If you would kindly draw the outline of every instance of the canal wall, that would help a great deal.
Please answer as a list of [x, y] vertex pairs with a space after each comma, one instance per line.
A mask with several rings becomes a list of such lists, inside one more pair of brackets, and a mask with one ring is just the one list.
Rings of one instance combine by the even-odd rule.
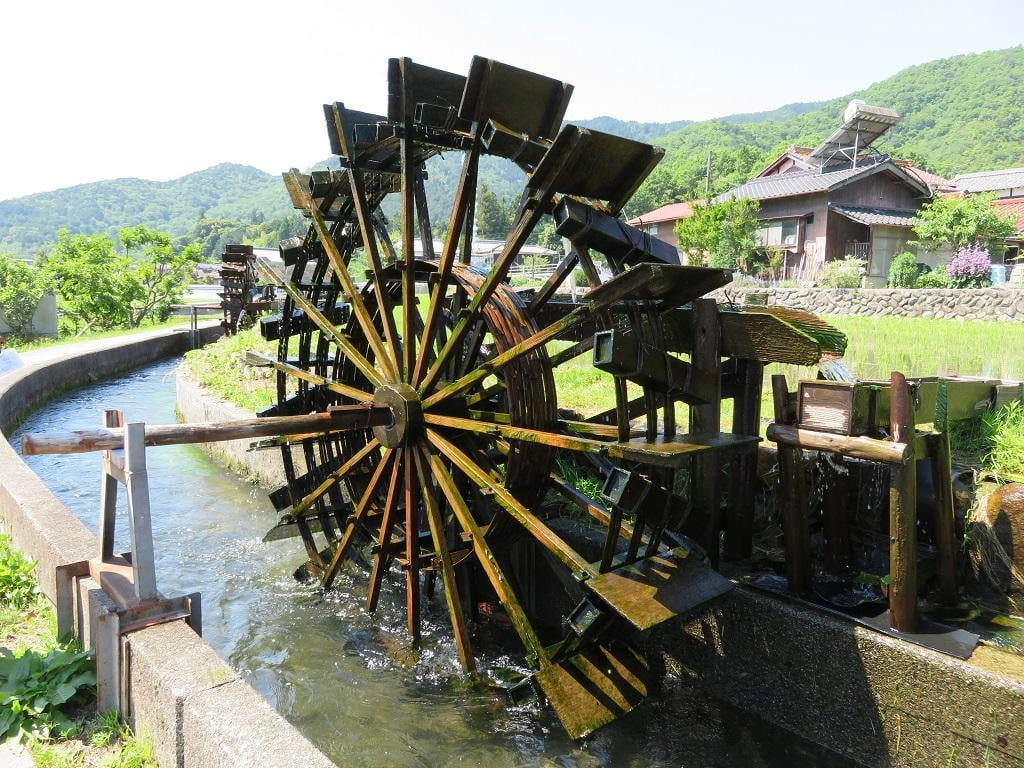
[[[649, 639], [649, 650], [662, 658], [665, 669], [736, 707], [869, 768], [949, 768], [953, 766], [984, 766], [988, 768], [1024, 768], [1024, 658], [982, 645], [964, 662], [866, 629], [776, 596], [740, 586], [684, 620], [663, 625]], [[189, 421], [201, 418], [244, 418], [252, 415], [216, 397], [180, 368], [178, 372], [178, 408]], [[243, 451], [230, 460], [246, 466], [245, 473], [259, 473], [257, 468], [245, 462], [258, 454]], [[679, 722], [680, 729], [700, 727], [699, 723]]]
[[667, 669], [738, 708], [871, 768], [949, 768], [955, 766], [1007, 768], [1024, 766], [1024, 657], [981, 645], [966, 662], [858, 626], [782, 598], [740, 586], [683, 622], [662, 625], [650, 638], [650, 647], [661, 652]]
[[[135, 631], [122, 637], [123, 683], [129, 718], [137, 732], [150, 736], [160, 768], [253, 768], [271, 765], [300, 765], [304, 768], [330, 768], [333, 764], [285, 720], [207, 646], [182, 620]], [[73, 513], [63, 505], [23, 461], [6, 439], [0, 441], [0, 525], [22, 552], [37, 561], [36, 574], [42, 592], [53, 602], [56, 596], [55, 569], [59, 565], [85, 560], [98, 555], [99, 541]], [[45, 360], [0, 378], [0, 427], [6, 434], [36, 407], [68, 390], [187, 350], [189, 337], [182, 331], [168, 331], [112, 340]], [[114, 607], [92, 579], [80, 578], [76, 587], [76, 635], [90, 647], [99, 615]], [[221, 332], [217, 326], [201, 329], [202, 342], [211, 341]]]
[[[196, 444], [198, 448], [223, 465], [271, 490], [287, 484], [279, 449], [249, 450], [253, 440], [248, 438], [239, 440]], [[175, 373], [176, 397], [177, 408], [180, 419], [186, 423], [251, 419], [253, 414], [219, 397], [201, 385], [184, 363], [178, 367]], [[297, 474], [305, 474], [304, 458], [297, 453], [293, 455]]]
[[937, 318], [954, 318], [968, 320], [1024, 321], [1024, 290], [1004, 288], [966, 289], [914, 289], [862, 288], [840, 289], [808, 288], [731, 288], [727, 286], [712, 295], [720, 302], [745, 304], [748, 296], [754, 296], [756, 302], [799, 309], [822, 315], [889, 316]]

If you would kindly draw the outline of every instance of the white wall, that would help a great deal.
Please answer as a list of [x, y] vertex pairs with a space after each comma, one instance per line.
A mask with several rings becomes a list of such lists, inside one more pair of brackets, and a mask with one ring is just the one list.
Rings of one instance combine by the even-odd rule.
[[[44, 295], [36, 309], [32, 322], [32, 330], [33, 334], [57, 337], [57, 308], [55, 295], [51, 294]], [[10, 329], [0, 312], [0, 333], [9, 333]]]

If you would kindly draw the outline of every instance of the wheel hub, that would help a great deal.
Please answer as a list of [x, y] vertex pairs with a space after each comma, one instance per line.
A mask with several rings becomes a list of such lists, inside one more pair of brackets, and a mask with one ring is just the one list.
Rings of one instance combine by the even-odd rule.
[[423, 418], [422, 406], [419, 396], [413, 387], [405, 383], [395, 383], [382, 386], [374, 392], [373, 405], [390, 408], [392, 416], [392, 424], [373, 427], [374, 436], [387, 448], [396, 448], [416, 440], [422, 434]]

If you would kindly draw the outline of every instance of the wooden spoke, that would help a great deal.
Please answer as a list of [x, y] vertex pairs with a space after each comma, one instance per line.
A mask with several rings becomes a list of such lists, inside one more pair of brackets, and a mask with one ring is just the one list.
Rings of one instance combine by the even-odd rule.
[[397, 370], [380, 337], [365, 303], [361, 292], [352, 279], [344, 259], [333, 238], [322, 214], [314, 207], [310, 207], [310, 213], [312, 222], [331, 265], [351, 305], [353, 313], [369, 344], [379, 365], [393, 378], [397, 378]]
[[559, 145], [559, 154], [551, 166], [552, 170], [538, 188], [528, 188], [528, 197], [524, 197], [510, 233], [501, 253], [495, 261], [479, 289], [475, 293], [465, 312], [453, 328], [446, 343], [438, 353], [435, 360], [418, 386], [421, 396], [431, 390], [436, 383], [449, 357], [462, 340], [466, 332], [474, 326], [481, 309], [505, 280], [514, 260], [553, 201], [558, 174], [573, 158], [579, 142], [579, 132], [564, 133], [567, 139]]
[[[566, 432], [593, 436], [595, 438], [613, 441], [618, 439], [618, 431], [615, 426], [563, 419], [558, 419], [558, 427]], [[501, 424], [511, 424], [511, 415], [507, 413], [477, 410], [469, 409], [468, 414], [469, 418], [482, 422]], [[643, 436], [643, 431], [633, 430], [631, 436]]]
[[293, 377], [298, 378], [316, 386], [321, 386], [327, 389], [360, 402], [372, 402], [373, 394], [356, 388], [346, 384], [329, 379], [294, 365], [250, 352], [246, 356], [256, 359], [263, 359], [266, 365]]
[[465, 156], [449, 221], [448, 230], [437, 271], [437, 278], [430, 295], [431, 297], [412, 380], [413, 386], [418, 386], [427, 366], [443, 308], [443, 302], [454, 263], [460, 234], [464, 227], [472, 228], [472, 220], [466, 218], [475, 197], [477, 167], [479, 160], [479, 137], [475, 135], [472, 149]]
[[341, 536], [340, 542], [333, 553], [331, 561], [324, 573], [322, 579], [322, 584], [325, 591], [330, 589], [338, 569], [348, 550], [358, 527], [364, 520], [371, 507], [374, 496], [382, 476], [391, 463], [394, 457], [394, 451], [386, 448], [384, 454], [374, 471]]
[[489, 545], [483, 532], [474, 519], [453, 478], [440, 456], [423, 448], [429, 461], [431, 472], [464, 532], [470, 536], [475, 553], [479, 562], [528, 653], [536, 658], [541, 667], [551, 662], [546, 650], [534, 631], [516, 595]]
[[419, 544], [419, 501], [414, 483], [414, 449], [403, 450], [403, 497], [405, 509], [405, 566], [407, 605], [407, 621], [408, 631], [415, 647], [419, 646], [421, 635]]
[[534, 295], [527, 310], [531, 315], [535, 315], [543, 305], [547, 303], [572, 272], [575, 267], [579, 262], [579, 255], [574, 247], [561, 261], [545, 283]]
[[429, 455], [424, 447], [419, 446], [414, 451], [417, 474], [434, 546], [441, 564], [441, 573], [445, 597], [455, 637], [457, 651], [463, 668], [468, 672], [474, 671], [476, 666], [465, 616], [462, 606], [456, 578], [455, 569], [449, 549], [445, 527], [432, 487], [433, 477], [427, 470]]
[[412, 383], [416, 348], [413, 318], [415, 295], [415, 255], [414, 240], [415, 218], [415, 184], [417, 168], [415, 161], [415, 143], [412, 138], [414, 129], [413, 117], [415, 108], [409, 72], [405, 71], [410, 60], [403, 58], [399, 62], [402, 74], [402, 88], [401, 99], [403, 130], [400, 142], [401, 190], [401, 206], [402, 214], [401, 225], [403, 266], [402, 273], [402, 355], [400, 360], [403, 379], [406, 383]]
[[369, 263], [374, 290], [382, 318], [385, 340], [388, 345], [391, 359], [400, 374], [401, 367], [399, 354], [400, 344], [394, 316], [394, 309], [383, 279], [383, 265], [380, 258], [376, 236], [372, 224], [371, 212], [366, 198], [361, 169], [350, 165], [348, 172], [352, 193], [353, 203], [363, 238], [364, 249]]
[[[480, 487], [493, 493], [496, 501], [543, 545], [567, 566], [577, 578], [583, 579], [597, 574], [591, 565], [566, 542], [527, 509], [486, 471], [482, 469], [457, 447], [434, 430], [427, 429], [428, 440], [470, 479]], [[456, 419], [460, 422], [477, 423], [467, 419]]]
[[354, 345], [349, 337], [343, 333], [310, 301], [306, 300], [292, 283], [283, 279], [265, 260], [260, 259], [258, 263], [263, 272], [280, 287], [284, 288], [295, 304], [300, 309], [327, 335], [339, 345], [345, 355], [370, 382], [373, 386], [378, 387], [383, 384], [383, 379], [370, 361], [366, 359]]
[[549, 355], [549, 361], [552, 367], [557, 367], [578, 357], [592, 350], [594, 345], [594, 336], [592, 335], [585, 339], [569, 346], [559, 352]]
[[[553, 488], [558, 494], [580, 506], [598, 522], [607, 527], [611, 524], [612, 516], [607, 509], [568, 483], [557, 474], [552, 473], [551, 478]], [[629, 541], [633, 535], [633, 528], [627, 523], [621, 522], [618, 533], [619, 537]]]
[[391, 559], [391, 538], [394, 525], [399, 498], [398, 488], [402, 480], [402, 461], [404, 450], [400, 449], [393, 464], [391, 478], [388, 486], [383, 516], [379, 530], [378, 541], [378, 552], [371, 572], [366, 604], [368, 613], [374, 613], [378, 603], [380, 590], [383, 578]]
[[[480, 365], [474, 370], [435, 392], [423, 401], [424, 408], [428, 408], [448, 397], [458, 395], [511, 362], [541, 346], [585, 319], [595, 309], [590, 303], [579, 307], [550, 325]], [[480, 295], [479, 291], [473, 300]]]
[[[759, 442], [758, 437], [711, 434], [697, 435], [682, 435], [679, 440], [632, 440], [628, 442], [610, 442], [499, 423], [482, 423], [473, 419], [428, 413], [423, 416], [425, 423], [433, 426], [460, 430], [495, 439], [501, 438], [541, 444], [567, 450], [616, 459], [637, 462], [648, 465], [677, 468], [692, 455], [721, 450], [730, 451]], [[432, 430], [428, 430], [428, 435], [435, 434]]]
[[292, 513], [297, 515], [308, 508], [327, 492], [381, 445], [376, 438], [372, 438], [366, 445], [354, 454], [337, 469], [330, 473], [312, 492], [292, 506]]

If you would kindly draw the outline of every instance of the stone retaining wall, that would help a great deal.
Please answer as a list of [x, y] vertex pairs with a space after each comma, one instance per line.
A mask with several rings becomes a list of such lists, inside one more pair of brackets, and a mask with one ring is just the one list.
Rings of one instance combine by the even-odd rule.
[[721, 302], [746, 303], [748, 295], [764, 297], [764, 303], [801, 309], [823, 315], [887, 315], [909, 317], [961, 318], [967, 320], [1007, 320], [1024, 321], [1024, 291], [1006, 288], [969, 289], [886, 289], [756, 288], [724, 288], [713, 294]]
[[[137, 631], [121, 638], [129, 718], [136, 730], [150, 736], [160, 768], [250, 768], [292, 765], [308, 768], [332, 768], [333, 763], [317, 750], [214, 653], [182, 620]], [[53, 602], [56, 593], [55, 569], [58, 565], [89, 559], [98, 553], [98, 540], [23, 462], [6, 438], [0, 441], [0, 527], [11, 535], [14, 545], [37, 563], [36, 573], [42, 592]], [[33, 409], [66, 390], [187, 350], [187, 334], [179, 330], [133, 340], [115, 339], [103, 347], [30, 366], [0, 379], [0, 427], [8, 431]], [[88, 647], [97, 613], [111, 609], [109, 599], [90, 578], [79, 579], [75, 632]], [[220, 334], [218, 326], [201, 330], [205, 342]]]

